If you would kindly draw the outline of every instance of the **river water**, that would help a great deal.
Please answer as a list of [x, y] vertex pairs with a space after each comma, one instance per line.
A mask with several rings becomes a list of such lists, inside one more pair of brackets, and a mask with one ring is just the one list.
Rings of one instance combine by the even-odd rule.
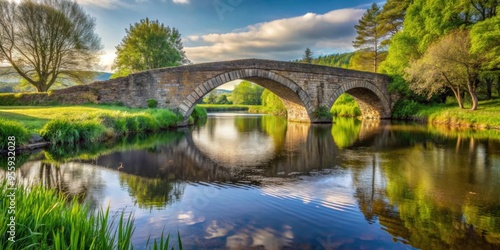
[[80, 145], [76, 147], [55, 147], [24, 156], [18, 175], [26, 182], [39, 182], [48, 187], [54, 187], [68, 194], [81, 195], [96, 208], [109, 206], [114, 214], [122, 211], [134, 213], [136, 229], [133, 240], [136, 249], [143, 249], [149, 236], [158, 238], [162, 232], [170, 233], [173, 239], [180, 233], [184, 249], [245, 249], [249, 248], [284, 249], [500, 249], [500, 136], [498, 131], [449, 130], [413, 124], [337, 119], [334, 125], [314, 125], [286, 122], [285, 118], [241, 113], [213, 113], [202, 125], [145, 136], [136, 136], [102, 144]]

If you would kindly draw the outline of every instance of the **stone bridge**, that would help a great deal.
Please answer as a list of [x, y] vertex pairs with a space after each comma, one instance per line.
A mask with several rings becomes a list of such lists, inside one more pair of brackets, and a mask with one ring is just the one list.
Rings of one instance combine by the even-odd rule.
[[196, 64], [176, 67], [164, 68], [140, 72], [121, 78], [95, 83], [88, 85], [98, 103], [112, 103], [120, 102], [127, 106], [136, 107], [147, 107], [147, 99], [154, 99], [158, 101], [158, 106], [177, 110], [187, 119], [196, 105], [211, 91], [221, 85], [237, 79], [247, 80], [258, 84], [268, 89], [280, 97], [287, 109], [288, 120], [302, 122], [332, 122], [319, 115], [321, 110], [329, 110], [338, 97], [344, 93], [348, 93], [356, 99], [364, 117], [377, 118], [391, 118], [392, 101], [387, 89], [389, 78], [385, 75], [310, 64], [254, 59], [241, 60]]

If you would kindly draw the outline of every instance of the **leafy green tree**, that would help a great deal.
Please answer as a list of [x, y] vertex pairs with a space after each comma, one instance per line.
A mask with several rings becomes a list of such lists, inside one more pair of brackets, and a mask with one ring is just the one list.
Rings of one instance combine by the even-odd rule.
[[235, 104], [256, 105], [260, 105], [261, 103], [261, 97], [262, 93], [264, 90], [264, 88], [258, 85], [252, 83], [248, 81], [242, 81], [241, 83], [236, 86], [235, 87], [233, 91], [233, 103]]
[[313, 54], [311, 50], [308, 48], [307, 47], [304, 53], [304, 55], [302, 59], [302, 62], [308, 63], [312, 63], [313, 58]]
[[312, 64], [315, 64], [329, 66], [335, 67], [348, 68], [352, 57], [354, 54], [354, 52], [351, 52], [347, 53], [341, 53], [323, 56], [318, 56], [320, 57], [312, 59]]
[[203, 99], [204, 103], [211, 104], [215, 104], [216, 102], [217, 95], [213, 92], [215, 91], [211, 91], [206, 98]]
[[117, 69], [118, 75], [124, 75], [139, 71], [172, 66], [177, 66], [183, 64], [190, 63], [184, 54], [181, 35], [177, 29], [166, 26], [158, 21], [151, 21], [147, 18], [139, 20], [141, 21], [130, 26], [126, 31], [126, 35], [117, 47], [116, 58], [113, 65], [113, 69]]
[[379, 64], [381, 60], [380, 56], [380, 52], [384, 50], [384, 48], [381, 44], [383, 35], [381, 31], [381, 27], [378, 22], [377, 18], [380, 13], [380, 9], [377, 4], [374, 3], [365, 13], [359, 21], [359, 25], [355, 25], [357, 35], [354, 42], [353, 40], [353, 46], [360, 51], [364, 52], [364, 55], [367, 55], [373, 66], [372, 71], [377, 72]]
[[470, 52], [471, 44], [468, 30], [456, 30], [451, 32], [435, 43], [430, 46], [422, 58], [411, 63], [406, 70], [407, 81], [412, 82], [411, 88], [417, 92], [426, 92], [430, 96], [441, 91], [446, 87], [452, 90], [461, 108], [463, 107], [461, 97], [461, 90], [467, 91], [471, 97], [472, 105], [471, 110], [476, 110], [478, 105], [477, 89], [482, 62], [485, 60], [483, 55], [474, 54]]
[[218, 96], [217, 97], [215, 102], [218, 104], [228, 104], [230, 103], [227, 97], [227, 95], [223, 94], [222, 94]]
[[281, 99], [275, 94], [267, 89], [265, 89], [262, 93], [261, 97], [262, 101], [262, 105], [265, 113], [276, 115], [286, 115], [287, 113], [286, 107], [284, 105]]
[[403, 29], [403, 23], [406, 11], [412, 0], [388, 0], [384, 5], [380, 13], [375, 20], [379, 23], [380, 32], [384, 39], [381, 42], [382, 45], [388, 45], [390, 42], [390, 38]]
[[95, 27], [95, 20], [91, 17], [75, 2], [67, 0], [55, 0], [23, 1], [19, 3], [4, 0], [0, 0], [0, 61], [7, 61], [12, 67], [12, 71], [6, 73], [17, 73], [40, 92], [48, 91], [56, 82], [66, 79], [80, 83], [94, 76], [90, 69], [96, 64], [101, 47], [100, 38], [94, 33]]

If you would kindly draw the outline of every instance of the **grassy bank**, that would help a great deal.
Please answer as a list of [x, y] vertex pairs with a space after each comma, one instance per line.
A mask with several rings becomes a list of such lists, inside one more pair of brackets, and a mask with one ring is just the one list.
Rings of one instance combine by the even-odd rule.
[[[177, 126], [178, 123], [182, 121], [182, 117], [169, 110], [163, 109], [133, 109], [119, 106], [103, 105], [84, 105], [82, 106], [56, 106], [48, 107], [16, 106], [0, 107], [0, 138], [6, 138], [9, 136], [15, 136], [18, 140], [17, 145], [25, 143], [32, 133], [39, 134], [46, 140], [54, 144], [63, 143], [72, 143], [84, 141], [101, 141], [118, 135], [152, 132]], [[200, 108], [196, 108], [193, 114], [198, 119], [206, 117], [206, 112]], [[190, 122], [195, 120], [191, 117]], [[5, 146], [0, 145], [0, 149]]]
[[[134, 220], [131, 215], [126, 217], [123, 212], [114, 222], [108, 210], [95, 212], [90, 211], [87, 203], [81, 204], [75, 199], [70, 200], [61, 193], [39, 186], [29, 187], [17, 184], [15, 191], [9, 190], [6, 180], [0, 183], [2, 197], [15, 197], [15, 223], [11, 223], [11, 215], [8, 211], [12, 209], [9, 199], [1, 199], [0, 224], [9, 226], [6, 231], [15, 230], [15, 242], [9, 241], [9, 237], [14, 236], [7, 232], [0, 238], [0, 249], [7, 249], [92, 249], [133, 249], [131, 238], [134, 232]], [[158, 249], [159, 241], [155, 240], [150, 249]], [[168, 245], [168, 241], [161, 237], [160, 242], [163, 245]], [[15, 224], [15, 228], [8, 224]]]
[[445, 104], [425, 105], [409, 100], [401, 100], [396, 103], [393, 112], [393, 118], [426, 121], [431, 124], [447, 125], [453, 127], [483, 128], [486, 129], [500, 129], [500, 99], [493, 99], [495, 100], [480, 101], [478, 110], [472, 111], [468, 109], [461, 109], [454, 103]]
[[198, 104], [197, 107], [203, 108], [208, 112], [215, 112], [234, 111], [247, 111], [252, 107], [257, 106], [255, 105], [243, 105], [223, 104]]

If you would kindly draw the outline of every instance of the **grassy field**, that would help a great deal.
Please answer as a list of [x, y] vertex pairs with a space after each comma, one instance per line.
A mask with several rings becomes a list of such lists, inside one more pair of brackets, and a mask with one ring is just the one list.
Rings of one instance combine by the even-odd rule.
[[[121, 106], [103, 105], [83, 105], [79, 106], [61, 106], [43, 107], [21, 106], [0, 106], [0, 137], [16, 136], [18, 140], [18, 144], [26, 143], [27, 139], [32, 134], [40, 134], [45, 140], [55, 144], [60, 143], [71, 143], [83, 141], [98, 141], [118, 135], [140, 133], [159, 130], [177, 126], [178, 123], [182, 121], [182, 117], [166, 109], [133, 109]], [[206, 117], [206, 111], [200, 108], [196, 108], [190, 120], [191, 124], [195, 118], [201, 118]], [[5, 145], [0, 145], [0, 149], [5, 147]]]

